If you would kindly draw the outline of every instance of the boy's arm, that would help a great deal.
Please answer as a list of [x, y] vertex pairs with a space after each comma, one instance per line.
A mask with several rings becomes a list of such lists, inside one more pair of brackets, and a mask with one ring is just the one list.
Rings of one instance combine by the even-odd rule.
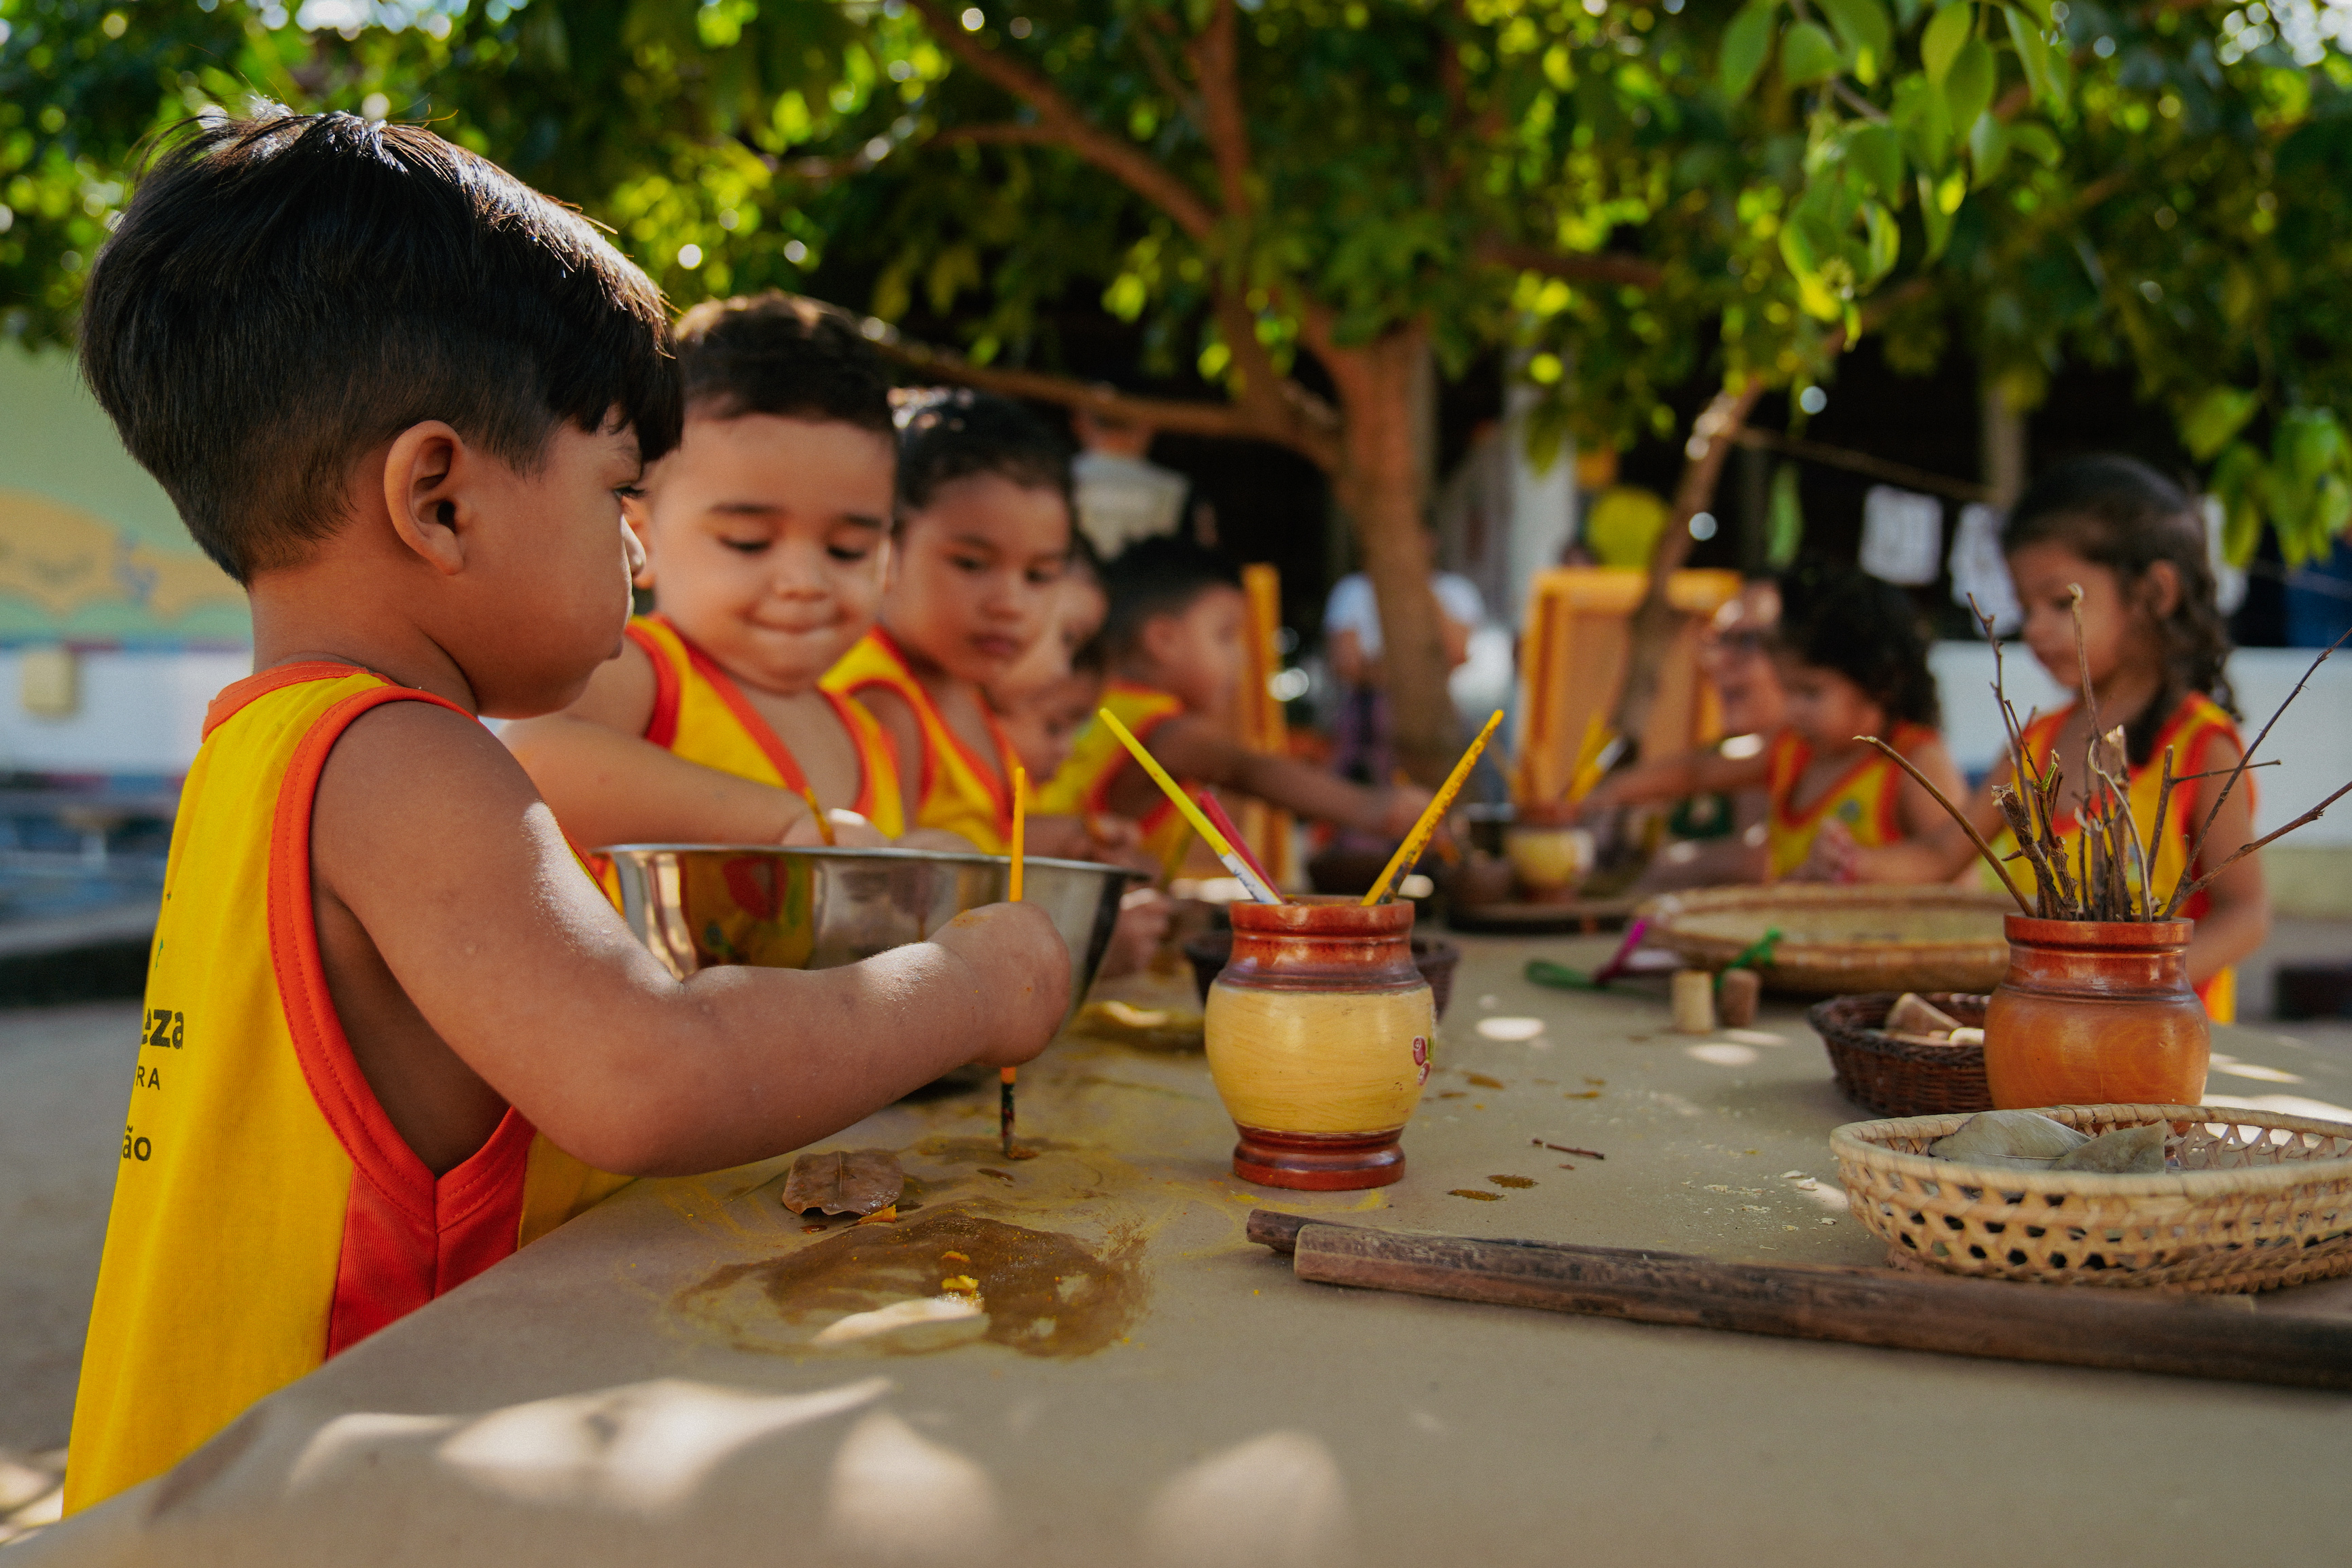
[[690, 762], [641, 738], [656, 702], [651, 658], [635, 641], [625, 641], [620, 656], [599, 667], [583, 697], [562, 712], [509, 723], [500, 735], [573, 841], [585, 847], [628, 842], [778, 843], [796, 826], [812, 826], [804, 803], [793, 794]]
[[1701, 793], [1731, 793], [1765, 786], [1769, 776], [1769, 755], [1762, 753], [1741, 759], [1727, 758], [1714, 751], [1695, 750], [1629, 766], [1602, 779], [1582, 798], [1580, 815], [1622, 805], [1678, 800]]
[[[349, 910], [357, 937], [321, 944], [331, 988], [339, 995], [387, 973], [428, 1035], [572, 1155], [616, 1173], [673, 1173], [714, 1169], [781, 1153], [836, 1131], [961, 1063], [1015, 1064], [1037, 1054], [1062, 1021], [1069, 990], [1067, 952], [1045, 914], [1032, 906], [996, 906], [958, 916], [934, 938], [850, 966], [815, 972], [720, 967], [677, 982], [635, 941], [575, 864], [551, 814], [509, 754], [481, 726], [442, 709], [397, 702], [362, 714], [331, 752], [315, 795], [311, 858], [318, 899]], [[415, 1042], [378, 1041], [367, 1051], [354, 1039], [363, 1067]], [[345, 1018], [355, 1036], [377, 1026], [372, 1017]]]
[[[2208, 909], [2197, 921], [2186, 964], [2191, 984], [2202, 984], [2216, 973], [2250, 956], [2267, 938], [2271, 911], [2260, 853], [2236, 862], [2207, 887]], [[2221, 807], [2205, 841], [2202, 858], [2207, 867], [2218, 865], [2255, 837], [2250, 781], [2242, 779]], [[2190, 843], [2213, 808], [2228, 778], [2209, 776], [2197, 782], [2191, 805], [2189, 790], [2176, 789], [2172, 810], [2187, 809]], [[2241, 753], [2239, 747], [2222, 740], [2208, 747], [2201, 763], [2206, 771], [2233, 768]]]
[[[1924, 884], [1951, 881], [1980, 858], [1966, 831], [1916, 781], [1906, 774], [1898, 799], [1897, 816], [1906, 837], [1891, 845], [1850, 849], [1853, 879], [1864, 882]], [[1963, 803], [1965, 785], [1947, 749], [1938, 736], [1905, 753], [1957, 804]], [[2007, 826], [1991, 796], [1992, 785], [2009, 781], [2011, 771], [2006, 762], [1998, 765], [1982, 788], [1962, 805], [1971, 825], [1990, 844]], [[2021, 860], [2007, 868], [2021, 890], [2032, 896], [2032, 868]]]
[[[1376, 834], [1401, 836], [1409, 831], [1431, 795], [1414, 785], [1370, 790], [1295, 758], [1250, 751], [1211, 722], [1186, 713], [1166, 720], [1152, 730], [1147, 747], [1172, 775], [1233, 789], [1307, 817]], [[1118, 774], [1109, 792], [1108, 805], [1122, 815], [1141, 818], [1160, 802], [1162, 795], [1146, 773], [1130, 762]]]

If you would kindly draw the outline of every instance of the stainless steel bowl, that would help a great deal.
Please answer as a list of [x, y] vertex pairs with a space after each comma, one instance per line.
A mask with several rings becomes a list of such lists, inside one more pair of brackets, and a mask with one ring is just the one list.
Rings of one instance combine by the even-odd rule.
[[[914, 849], [686, 845], [623, 845], [597, 851], [611, 858], [620, 882], [625, 919], [647, 947], [680, 979], [709, 965], [737, 964], [814, 969], [849, 964], [898, 946], [925, 940], [961, 911], [1005, 899], [1010, 861], [1003, 857]], [[1141, 875], [1120, 867], [1029, 856], [1025, 860], [1024, 901], [1044, 908], [1071, 951], [1073, 1009], [1090, 984], [1113, 932], [1122, 892]]]

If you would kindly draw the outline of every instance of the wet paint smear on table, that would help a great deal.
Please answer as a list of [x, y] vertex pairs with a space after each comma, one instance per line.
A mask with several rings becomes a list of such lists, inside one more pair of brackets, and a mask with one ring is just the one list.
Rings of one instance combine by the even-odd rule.
[[982, 1339], [1027, 1355], [1067, 1359], [1091, 1354], [1120, 1340], [1140, 1316], [1149, 1293], [1141, 1265], [1144, 1240], [1139, 1233], [1115, 1233], [1105, 1247], [1092, 1247], [1072, 1236], [1007, 1224], [951, 1206], [893, 1226], [863, 1226], [763, 1261], [728, 1265], [679, 1293], [678, 1308], [724, 1329], [741, 1348], [782, 1352], [804, 1350], [829, 1324], [849, 1316], [957, 1290], [975, 1297], [983, 1312], [952, 1333], [879, 1334], [858, 1344], [883, 1353], [919, 1353]]

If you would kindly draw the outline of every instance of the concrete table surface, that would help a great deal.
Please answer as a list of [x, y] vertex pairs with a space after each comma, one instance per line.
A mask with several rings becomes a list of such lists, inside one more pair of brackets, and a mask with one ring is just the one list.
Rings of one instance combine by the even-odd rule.
[[[1728, 1258], [1875, 1265], [1880, 1248], [1845, 1213], [1825, 1134], [1863, 1114], [1834, 1093], [1823, 1052], [1795, 1005], [1770, 1005], [1753, 1030], [1675, 1036], [1657, 994], [1581, 995], [1537, 989], [1519, 976], [1530, 955], [1593, 963], [1607, 942], [1469, 939], [1402, 1184], [1370, 1194], [1275, 1194], [1230, 1177], [1231, 1132], [1198, 1054], [1066, 1039], [1021, 1077], [1023, 1128], [1039, 1158], [998, 1159], [992, 1089], [888, 1109], [824, 1146], [899, 1151], [913, 1205], [897, 1225], [811, 1234], [777, 1202], [785, 1160], [698, 1179], [643, 1183], [266, 1401], [173, 1472], [9, 1550], [8, 1568], [71, 1564], [925, 1564], [929, 1568], [1608, 1563], [2200, 1563], [2246, 1553], [2271, 1564], [2342, 1563], [2352, 1513], [2352, 1396], [1645, 1326], [1309, 1285], [1241, 1233], [1260, 1204], [1402, 1229], [1672, 1248]], [[2352, 1108], [2352, 1059], [2277, 1037], [2222, 1030], [2213, 1087]], [[872, 1312], [973, 1277], [989, 1314], [869, 1332]], [[2262, 1310], [2352, 1310], [2344, 1286], [2263, 1299]]]

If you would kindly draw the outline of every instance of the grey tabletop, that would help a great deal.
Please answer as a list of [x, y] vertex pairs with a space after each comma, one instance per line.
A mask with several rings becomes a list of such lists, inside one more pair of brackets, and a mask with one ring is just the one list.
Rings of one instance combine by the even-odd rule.
[[[1402, 1184], [1367, 1194], [1276, 1194], [1231, 1178], [1231, 1133], [1198, 1052], [1067, 1037], [1020, 1078], [1026, 1162], [997, 1156], [994, 1087], [888, 1109], [825, 1145], [898, 1151], [911, 1180], [898, 1224], [813, 1232], [778, 1204], [784, 1160], [698, 1179], [643, 1183], [271, 1397], [173, 1471], [11, 1550], [9, 1563], [822, 1563], [1227, 1565], [1895, 1561], [1916, 1564], [2343, 1563], [2351, 1515], [2352, 1397], [1640, 1325], [1309, 1285], [1242, 1234], [1256, 1205], [1409, 1230], [1666, 1247], [1727, 1258], [1875, 1265], [1880, 1248], [1845, 1213], [1825, 1135], [1863, 1113], [1839, 1097], [1800, 1008], [1770, 1004], [1753, 1029], [1674, 1035], [1658, 994], [1564, 994], [1520, 978], [1529, 955], [1592, 963], [1607, 943], [1469, 939]], [[2220, 1030], [2214, 1092], [2352, 1121], [2352, 1060], [2273, 1035]], [[985, 1316], [906, 1320], [961, 1276], [975, 1281]], [[2352, 1289], [2331, 1284], [2264, 1300], [2261, 1310], [2352, 1311]]]

